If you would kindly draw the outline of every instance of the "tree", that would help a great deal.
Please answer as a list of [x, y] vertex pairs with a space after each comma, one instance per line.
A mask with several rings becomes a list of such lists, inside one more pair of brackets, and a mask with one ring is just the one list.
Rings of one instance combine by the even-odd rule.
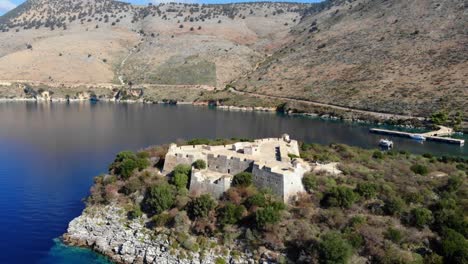
[[358, 197], [356, 193], [354, 193], [352, 189], [344, 186], [337, 186], [339, 187], [334, 187], [329, 190], [325, 195], [322, 201], [322, 203], [326, 206], [334, 207], [349, 208], [357, 201]]
[[203, 170], [201, 169], [206, 169], [206, 165], [207, 166], [205, 161], [203, 160], [200, 159], [196, 160], [193, 164], [193, 165], [196, 169]]
[[148, 190], [144, 200], [145, 210], [150, 213], [157, 214], [169, 209], [174, 205], [175, 201], [176, 191], [174, 186], [164, 183], [164, 184], [152, 186]]
[[239, 206], [229, 202], [225, 206], [220, 208], [218, 211], [218, 222], [222, 225], [230, 224], [231, 225], [238, 223], [242, 218], [243, 214], [246, 210], [244, 206], [241, 205]]
[[261, 229], [265, 229], [265, 227], [269, 224], [274, 224], [278, 223], [281, 219], [280, 210], [278, 210], [271, 206], [267, 206], [266, 208], [258, 209], [255, 213], [255, 217], [257, 228]]
[[347, 263], [352, 253], [352, 247], [348, 243], [339, 233], [335, 232], [330, 232], [325, 234], [319, 244], [319, 248], [320, 262], [327, 264], [342, 264]]
[[212, 198], [210, 194], [203, 194], [192, 201], [189, 207], [190, 215], [192, 219], [207, 217], [212, 210], [216, 207], [216, 201]]
[[425, 208], [414, 208], [411, 212], [411, 223], [415, 226], [421, 228], [432, 223], [433, 219], [433, 216], [431, 211]]
[[356, 189], [357, 193], [366, 198], [366, 199], [370, 199], [375, 197], [377, 193], [377, 185], [373, 183], [367, 182], [363, 182], [365, 183], [360, 183], [358, 184]]
[[307, 174], [303, 176], [302, 182], [304, 187], [307, 192], [310, 192], [317, 187], [317, 180], [314, 174], [310, 173]]
[[468, 263], [468, 243], [464, 236], [457, 232], [451, 229], [447, 229], [443, 231], [443, 236], [441, 244], [442, 254], [446, 263], [457, 264], [462, 264]]
[[247, 172], [242, 172], [237, 174], [233, 177], [232, 184], [233, 186], [240, 187], [247, 187], [253, 184], [253, 176], [251, 173]]

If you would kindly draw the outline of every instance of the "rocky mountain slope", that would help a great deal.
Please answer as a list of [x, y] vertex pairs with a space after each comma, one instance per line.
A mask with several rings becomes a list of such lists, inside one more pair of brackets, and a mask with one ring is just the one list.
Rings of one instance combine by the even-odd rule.
[[167, 4], [143, 6], [135, 6], [110, 0], [75, 0], [61, 1], [29, 0], [0, 19], [0, 80], [28, 80], [62, 84], [79, 83], [144, 83], [178, 85], [205, 85], [221, 87], [254, 67], [266, 55], [287, 41], [289, 29], [300, 21], [301, 13], [309, 6], [302, 4], [270, 3], [236, 4], [230, 5]]
[[312, 7], [299, 24], [292, 29], [290, 42], [265, 60], [253, 73], [249, 74], [234, 84], [237, 89], [257, 93], [304, 99], [332, 104], [385, 112], [419, 115], [423, 116], [441, 109], [466, 112], [468, 108], [468, 27], [467, 2], [460, 0], [431, 1], [427, 0], [408, 1], [404, 0], [357, 0], [353, 1], [326, 1], [320, 9]]
[[[124, 84], [152, 85], [164, 90], [176, 90], [179, 95], [186, 87], [195, 86], [202, 92], [231, 86], [231, 91], [271, 96], [279, 101], [292, 98], [371, 111], [418, 116], [427, 116], [441, 110], [454, 114], [468, 112], [468, 29], [467, 2], [462, 0], [329, 0], [316, 4], [278, 3], [250, 3], [219, 5], [171, 4], [137, 6], [111, 0], [29, 0], [0, 18], [0, 85], [22, 81], [60, 87], [99, 85], [107, 87]], [[232, 99], [233, 95], [228, 92], [211, 97], [219, 99]]]

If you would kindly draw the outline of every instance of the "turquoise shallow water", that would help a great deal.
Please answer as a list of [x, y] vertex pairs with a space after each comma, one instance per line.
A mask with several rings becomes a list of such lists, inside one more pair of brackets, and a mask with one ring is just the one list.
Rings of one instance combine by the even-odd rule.
[[[310, 143], [328, 144], [333, 143], [343, 143], [368, 148], [376, 148], [381, 136], [368, 133], [369, 126], [301, 117], [295, 117], [261, 113], [220, 111], [203, 107], [99, 103], [48, 104], [26, 103], [0, 103], [0, 247], [4, 253], [0, 254], [0, 263], [38, 263], [45, 264], [68, 263], [106, 263], [104, 258], [88, 250], [63, 246], [57, 239], [66, 231], [68, 223], [85, 208], [81, 200], [88, 195], [94, 176], [104, 173], [117, 152], [128, 149], [135, 150], [152, 145], [169, 143], [180, 139], [203, 138], [243, 138], [276, 137], [288, 132], [293, 138]], [[467, 147], [427, 142], [423, 144], [402, 138], [391, 138], [395, 143], [395, 149], [421, 153], [429, 152], [438, 155], [448, 155], [468, 156]]]
[[43, 260], [39, 261], [40, 264], [44, 263], [69, 264], [81, 264], [86, 263], [105, 264], [109, 264], [113, 263], [105, 257], [98, 254], [88, 249], [84, 248], [72, 247], [65, 245], [58, 239], [54, 239], [54, 244], [50, 250], [48, 255]]

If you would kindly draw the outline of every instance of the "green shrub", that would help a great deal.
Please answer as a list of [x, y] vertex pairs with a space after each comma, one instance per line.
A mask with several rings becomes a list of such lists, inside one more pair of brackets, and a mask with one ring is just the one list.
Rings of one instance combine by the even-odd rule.
[[349, 221], [349, 226], [353, 228], [354, 228], [358, 227], [366, 223], [366, 218], [364, 216], [356, 215], [358, 216], [353, 216]]
[[331, 264], [343, 264], [348, 263], [350, 257], [352, 253], [352, 249], [346, 240], [342, 238], [340, 234], [336, 232], [329, 232], [323, 236], [318, 248], [320, 259], [320, 263]]
[[345, 234], [345, 236], [346, 239], [353, 248], [357, 249], [361, 248], [364, 244], [365, 243], [364, 239], [362, 235], [356, 232], [352, 232]]
[[233, 177], [232, 184], [232, 186], [239, 187], [247, 187], [253, 184], [253, 176], [251, 173], [247, 172], [242, 172], [237, 174]]
[[141, 206], [135, 205], [131, 211], [129, 211], [128, 215], [129, 219], [133, 219], [140, 218], [143, 214], [140, 207]]
[[149, 167], [150, 163], [148, 159], [146, 158], [138, 158], [135, 160], [136, 164], [136, 165], [139, 171], [143, 170], [148, 167]]
[[443, 233], [441, 244], [441, 248], [443, 257], [444, 257], [445, 263], [458, 264], [464, 264], [468, 263], [468, 243], [464, 236], [457, 232], [451, 229], [446, 229]]
[[426, 255], [424, 258], [424, 263], [427, 264], [443, 264], [443, 257], [435, 253], [433, 253]]
[[350, 208], [357, 200], [358, 198], [357, 194], [353, 192], [353, 190], [347, 187], [343, 186], [337, 186], [339, 187], [334, 187], [332, 188], [327, 192], [322, 200], [322, 202], [325, 206], [332, 207]]
[[404, 202], [400, 197], [396, 196], [391, 196], [385, 200], [384, 206], [383, 208], [386, 214], [394, 216], [402, 214], [400, 213], [405, 209], [405, 204]]
[[267, 200], [264, 193], [256, 193], [247, 199], [245, 204], [246, 204], [247, 207], [250, 208], [254, 206], [259, 207], [265, 207], [267, 204]]
[[276, 209], [275, 208], [271, 206], [267, 206], [266, 208], [259, 209], [255, 212], [255, 216], [257, 228], [262, 229], [263, 229], [269, 224], [274, 224], [278, 223], [281, 219], [281, 211]]
[[190, 175], [191, 170], [191, 166], [183, 164], [180, 164], [176, 166], [173, 171], [173, 174], [177, 174], [177, 173], [181, 174]]
[[232, 224], [230, 225], [237, 224], [242, 218], [243, 214], [245, 211], [245, 207], [241, 205], [242, 206], [238, 206], [232, 203], [227, 203], [226, 205], [218, 210], [218, 221], [221, 225]]
[[113, 163], [111, 164], [110, 169], [112, 171], [116, 174], [121, 176], [121, 178], [125, 180], [129, 178], [137, 168], [140, 171], [146, 168], [150, 165], [149, 161], [146, 155], [142, 152], [137, 155], [131, 151], [123, 151], [118, 153]]
[[127, 195], [129, 195], [135, 192], [141, 188], [142, 188], [142, 183], [138, 178], [134, 177], [132, 178], [126, 182], [125, 183], [121, 190], [121, 192]]
[[389, 227], [384, 234], [384, 237], [389, 240], [397, 244], [401, 242], [403, 238], [401, 231], [395, 228]]
[[206, 169], [207, 165], [205, 161], [200, 159], [196, 160], [193, 164], [193, 165], [196, 169], [203, 170], [201, 169]]
[[375, 197], [377, 194], [377, 185], [369, 182], [363, 182], [365, 183], [360, 183], [358, 184], [356, 189], [357, 193], [366, 198], [366, 199], [370, 199]]
[[208, 139], [193, 139], [189, 141], [188, 140], [187, 145], [208, 145], [212, 142]]
[[310, 192], [317, 187], [317, 180], [315, 175], [311, 173], [307, 173], [303, 178], [302, 181], [304, 187], [307, 192]]
[[217, 257], [215, 260], [215, 264], [225, 264], [228, 262], [224, 261], [226, 260], [220, 257]]
[[428, 172], [428, 168], [426, 166], [419, 164], [415, 164], [410, 167], [411, 171], [412, 171], [416, 174], [422, 175], [426, 175]]
[[189, 179], [189, 176], [185, 174], [179, 173], [175, 173], [173, 176], [173, 183], [176, 187], [179, 190], [183, 190], [181, 189], [187, 188], [188, 183]]
[[124, 159], [120, 164], [118, 168], [118, 174], [125, 180], [129, 178], [133, 173], [134, 170], [137, 169], [138, 166], [135, 160], [131, 159]]
[[216, 207], [216, 201], [208, 194], [204, 194], [194, 199], [190, 204], [189, 209], [190, 217], [193, 219], [205, 217], [207, 217], [212, 210]]
[[460, 188], [464, 181], [464, 178], [461, 176], [450, 176], [445, 187], [445, 190], [448, 192], [455, 192]]
[[415, 226], [421, 228], [432, 223], [433, 219], [433, 216], [431, 211], [425, 208], [413, 208], [411, 212], [411, 223]]
[[156, 185], [149, 188], [143, 202], [145, 206], [145, 210], [150, 213], [155, 214], [159, 214], [166, 210], [170, 209], [174, 205], [176, 196], [176, 191], [174, 186], [165, 183], [160, 185]]
[[172, 218], [170, 214], [165, 212], [162, 213], [157, 215], [155, 215], [151, 218], [153, 224], [158, 227], [162, 227], [165, 226], [170, 222]]

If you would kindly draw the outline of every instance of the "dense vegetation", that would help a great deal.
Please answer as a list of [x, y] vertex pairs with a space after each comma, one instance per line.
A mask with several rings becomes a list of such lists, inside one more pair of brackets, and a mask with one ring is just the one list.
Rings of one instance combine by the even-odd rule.
[[[160, 175], [158, 167], [162, 165], [167, 146], [152, 147], [136, 154], [124, 152], [118, 154], [108, 175], [98, 176], [88, 201], [89, 205], [116, 203], [127, 209], [129, 219], [140, 218], [154, 232], [167, 232], [171, 234], [173, 246], [188, 251], [201, 251], [210, 247], [206, 237], [213, 237], [232, 252], [242, 252], [247, 249], [254, 253], [254, 258], [265, 258], [278, 262], [309, 263], [401, 263], [468, 263], [467, 183], [468, 161], [460, 158], [439, 157], [415, 155], [404, 152], [379, 152], [341, 145], [322, 146], [313, 144], [301, 144], [301, 157], [309, 161], [337, 161], [343, 174], [309, 173], [302, 179], [307, 193], [302, 193], [292, 204], [285, 204], [268, 190], [259, 190], [252, 185], [252, 175], [244, 172], [235, 176], [234, 184], [219, 201], [206, 194], [190, 193], [187, 189], [191, 166], [179, 166], [167, 177]], [[194, 140], [189, 143], [225, 144], [236, 140]], [[193, 165], [202, 168], [207, 165], [198, 161]]]

